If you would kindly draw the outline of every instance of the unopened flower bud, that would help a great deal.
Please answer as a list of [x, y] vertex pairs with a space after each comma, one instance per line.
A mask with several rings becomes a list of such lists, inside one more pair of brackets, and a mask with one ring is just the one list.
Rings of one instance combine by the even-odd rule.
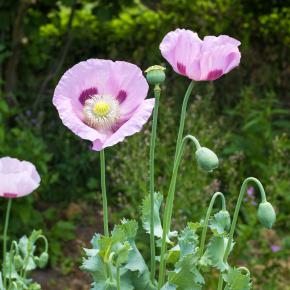
[[159, 65], [155, 65], [150, 67], [145, 71], [147, 80], [149, 84], [154, 85], [158, 85], [164, 82], [166, 76], [165, 75], [165, 68]]
[[213, 171], [214, 169], [218, 167], [219, 161], [217, 155], [211, 150], [205, 147], [200, 147], [196, 152], [196, 159], [199, 166], [202, 170], [209, 172]]
[[267, 202], [263, 202], [259, 204], [258, 213], [258, 218], [261, 224], [265, 227], [269, 229], [272, 228], [273, 224], [275, 223], [276, 217], [275, 211], [271, 203]]
[[36, 262], [39, 267], [39, 268], [43, 268], [47, 265], [49, 257], [49, 256], [47, 252], [43, 252], [40, 256], [39, 259], [36, 260]]

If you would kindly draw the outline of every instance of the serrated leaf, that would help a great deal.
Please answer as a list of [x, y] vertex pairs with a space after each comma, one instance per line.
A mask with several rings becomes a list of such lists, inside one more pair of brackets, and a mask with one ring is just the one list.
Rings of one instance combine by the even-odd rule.
[[214, 234], [216, 233], [219, 235], [221, 235], [229, 231], [231, 223], [230, 215], [229, 215], [228, 211], [224, 210], [220, 210], [222, 211], [217, 212], [214, 216], [210, 221], [210, 225], [209, 225]]
[[[155, 192], [154, 195], [154, 235], [159, 238], [162, 238], [163, 232], [160, 216], [160, 209], [163, 199], [163, 198], [162, 194], [158, 192], [159, 193]], [[150, 199], [150, 195], [147, 195], [143, 201], [142, 208], [142, 217], [143, 227], [146, 231], [149, 235], [150, 233], [150, 226], [151, 222], [150, 220], [151, 212]]]
[[180, 258], [181, 258], [188, 254], [196, 253], [197, 251], [198, 240], [198, 236], [194, 230], [188, 226], [181, 232], [178, 242], [180, 250]]
[[[203, 266], [212, 266], [217, 268], [221, 271], [223, 271], [229, 268], [229, 265], [223, 261], [223, 259], [225, 252], [226, 247], [228, 242], [228, 238], [220, 236], [215, 236], [211, 238], [206, 250], [204, 254], [200, 260], [200, 264]], [[234, 243], [232, 243], [231, 250], [232, 250]]]
[[235, 268], [230, 268], [227, 273], [223, 275], [224, 280], [226, 281], [226, 285], [225, 290], [250, 290], [252, 287], [251, 279], [249, 274], [248, 273], [244, 274], [239, 270]]
[[179, 260], [180, 256], [180, 249], [179, 245], [176, 245], [170, 249], [169, 250], [168, 252], [167, 263], [174, 264]]
[[175, 285], [171, 284], [168, 282], [160, 289], [163, 290], [176, 290], [177, 289]]
[[198, 290], [202, 289], [202, 284], [204, 284], [204, 280], [201, 274], [197, 268], [197, 253], [192, 253], [194, 254], [189, 254], [185, 256], [178, 262], [176, 264], [175, 270], [168, 273], [169, 283], [175, 285], [177, 290]]

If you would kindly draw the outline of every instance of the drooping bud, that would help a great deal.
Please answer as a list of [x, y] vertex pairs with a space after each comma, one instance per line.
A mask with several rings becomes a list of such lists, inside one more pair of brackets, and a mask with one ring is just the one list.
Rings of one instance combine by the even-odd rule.
[[165, 69], [163, 66], [157, 65], [156, 65], [149, 67], [146, 71], [145, 69], [146, 77], [146, 78], [149, 84], [154, 85], [159, 85], [164, 82], [166, 76], [165, 75]]
[[49, 257], [49, 256], [47, 252], [43, 252], [40, 256], [39, 259], [36, 260], [37, 264], [40, 267], [38, 268], [43, 268], [47, 265]]
[[214, 169], [218, 167], [219, 161], [217, 155], [211, 150], [205, 147], [200, 147], [196, 152], [196, 159], [199, 166], [202, 170], [209, 172], [213, 171]]
[[272, 228], [272, 227], [276, 220], [276, 215], [275, 211], [271, 203], [267, 202], [262, 202], [259, 204], [258, 213], [258, 218], [261, 224], [265, 227], [269, 229]]

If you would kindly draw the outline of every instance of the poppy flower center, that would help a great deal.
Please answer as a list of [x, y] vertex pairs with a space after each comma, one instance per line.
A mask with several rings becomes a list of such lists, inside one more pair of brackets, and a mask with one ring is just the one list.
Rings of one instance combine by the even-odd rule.
[[102, 100], [100, 101], [94, 105], [94, 107], [93, 112], [98, 116], [103, 117], [107, 115], [109, 113], [110, 109], [110, 105], [104, 101]]
[[119, 103], [116, 98], [110, 95], [93, 95], [92, 97], [86, 100], [83, 109], [84, 122], [90, 126], [96, 129], [109, 129], [113, 127], [118, 121], [120, 117], [120, 107]]

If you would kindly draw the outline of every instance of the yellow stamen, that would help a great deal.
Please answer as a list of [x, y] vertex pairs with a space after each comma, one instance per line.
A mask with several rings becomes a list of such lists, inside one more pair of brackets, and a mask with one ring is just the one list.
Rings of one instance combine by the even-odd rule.
[[103, 117], [107, 115], [109, 113], [110, 109], [110, 105], [104, 101], [103, 102], [102, 100], [95, 104], [95, 105], [93, 109], [94, 114], [96, 114], [98, 116]]

